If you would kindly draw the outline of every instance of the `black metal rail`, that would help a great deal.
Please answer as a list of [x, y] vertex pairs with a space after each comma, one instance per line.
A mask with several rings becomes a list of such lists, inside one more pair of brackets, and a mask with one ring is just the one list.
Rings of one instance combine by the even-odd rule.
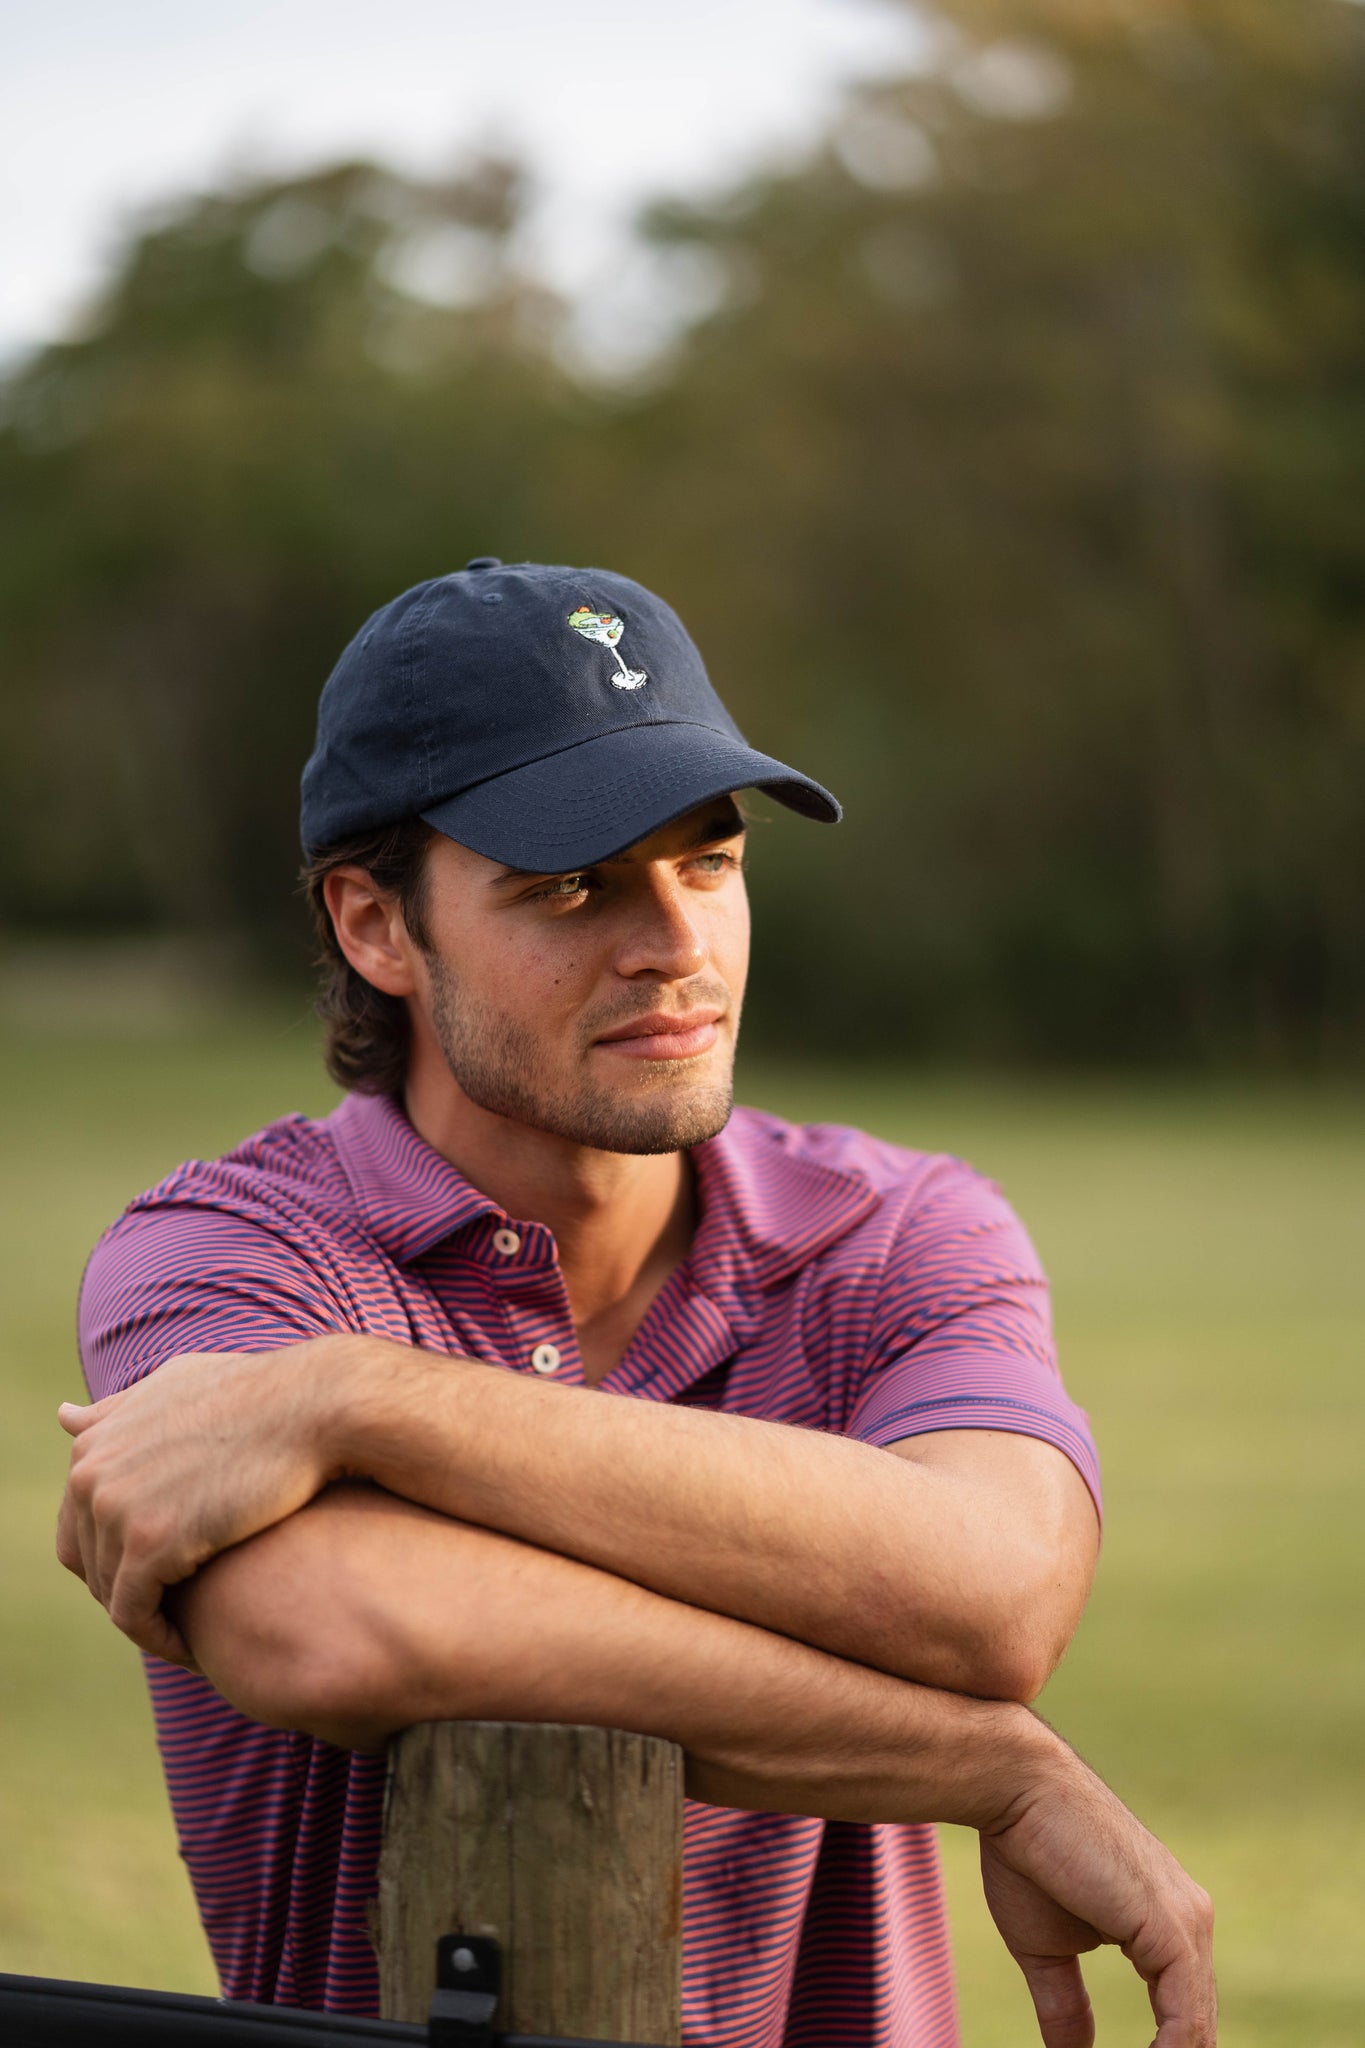
[[493, 2032], [488, 2015], [462, 1993], [437, 1990], [429, 2026], [351, 2017], [178, 1994], [0, 1973], [0, 2048], [646, 2048], [646, 2044], [610, 2044]]

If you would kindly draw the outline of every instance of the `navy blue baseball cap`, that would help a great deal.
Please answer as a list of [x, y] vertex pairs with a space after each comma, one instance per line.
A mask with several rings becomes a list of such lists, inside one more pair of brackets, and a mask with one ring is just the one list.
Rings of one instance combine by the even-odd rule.
[[838, 822], [841, 807], [822, 786], [748, 744], [711, 685], [699, 654], [673, 609], [640, 585], [614, 572], [527, 563], [506, 565], [491, 556], [405, 592], [373, 615], [342, 654], [321, 695], [316, 745], [303, 773], [301, 834], [306, 854], [418, 815], [447, 836], [494, 860], [533, 872], [564, 872], [609, 858], [710, 798], [748, 787], [760, 787], [791, 809], [823, 822]]

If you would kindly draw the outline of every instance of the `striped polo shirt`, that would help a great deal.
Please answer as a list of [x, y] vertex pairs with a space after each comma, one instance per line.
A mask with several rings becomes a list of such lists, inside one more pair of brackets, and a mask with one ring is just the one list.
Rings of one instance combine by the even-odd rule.
[[[1067, 1453], [1098, 1498], [1095, 1453], [1084, 1415], [1067, 1399], [1054, 1361], [1045, 1281], [1029, 1239], [998, 1190], [956, 1159], [907, 1151], [846, 1127], [799, 1126], [741, 1108], [721, 1135], [694, 1150], [699, 1221], [691, 1251], [662, 1289], [602, 1392], [732, 1412], [886, 1444], [918, 1433], [978, 1426], [1041, 1437]], [[528, 1373], [558, 1352], [557, 1377], [581, 1384], [581, 1364], [553, 1236], [542, 1223], [505, 1214], [416, 1134], [392, 1099], [350, 1095], [324, 1120], [287, 1116], [219, 1160], [189, 1162], [131, 1205], [95, 1248], [81, 1292], [80, 1342], [91, 1397], [121, 1389], [181, 1351], [268, 1350], [323, 1333], [355, 1330]], [[693, 2048], [948, 2048], [958, 2037], [934, 1829], [730, 1811], [690, 1802], [685, 1827], [684, 2041]], [[384, 1761], [247, 1721], [196, 1675], [148, 1658], [148, 1680], [179, 1841], [226, 1996], [361, 2015], [377, 2011], [377, 1974], [366, 1924], [380, 1841]]]

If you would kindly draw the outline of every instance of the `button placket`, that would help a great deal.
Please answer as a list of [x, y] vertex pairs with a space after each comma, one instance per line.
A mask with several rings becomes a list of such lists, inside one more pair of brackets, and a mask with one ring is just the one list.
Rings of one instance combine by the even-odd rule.
[[577, 1358], [571, 1307], [551, 1236], [538, 1224], [493, 1218], [500, 1224], [486, 1237], [485, 1271], [497, 1277], [494, 1290], [501, 1300], [510, 1342], [503, 1355], [515, 1368], [544, 1377], [577, 1378]]

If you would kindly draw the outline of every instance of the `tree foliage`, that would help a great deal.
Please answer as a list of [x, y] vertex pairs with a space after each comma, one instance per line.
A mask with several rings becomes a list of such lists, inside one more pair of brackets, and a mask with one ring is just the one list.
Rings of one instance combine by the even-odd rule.
[[857, 89], [811, 160], [701, 208], [659, 204], [644, 225], [657, 251], [707, 267], [718, 303], [646, 387], [591, 388], [563, 370], [563, 312], [518, 272], [513, 253], [522, 192], [512, 167], [486, 163], [437, 188], [362, 164], [201, 198], [138, 234], [85, 335], [48, 350], [10, 380], [0, 444], [0, 615], [13, 648], [2, 809], [12, 923], [239, 928], [278, 948], [286, 926], [296, 780], [321, 679], [360, 618], [395, 589], [475, 555], [605, 561], [652, 584], [681, 608], [746, 731], [836, 788], [850, 815], [837, 833], [785, 822], [758, 834], [759, 1021], [809, 1044], [1076, 1057], [1351, 1057], [1365, 1006], [1360, 915], [1365, 695], [1365, 8], [1326, 0], [942, 0], [932, 58], [914, 75]]

